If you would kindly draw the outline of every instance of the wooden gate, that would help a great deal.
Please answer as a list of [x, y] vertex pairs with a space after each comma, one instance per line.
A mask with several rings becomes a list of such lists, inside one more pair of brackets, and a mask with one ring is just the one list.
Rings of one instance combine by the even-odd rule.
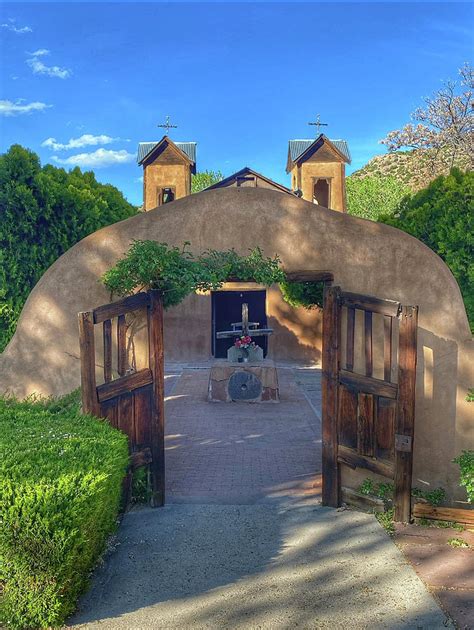
[[[136, 467], [149, 464], [151, 476], [152, 506], [164, 505], [165, 496], [164, 475], [164, 369], [163, 342], [163, 307], [161, 294], [157, 291], [148, 291], [79, 314], [82, 401], [83, 411], [109, 420], [110, 424], [126, 433], [129, 439], [132, 465]], [[145, 309], [148, 334], [148, 367], [135, 371], [128, 367], [126, 314]], [[102, 323], [103, 355], [102, 361], [96, 359], [95, 326]], [[116, 329], [117, 341], [117, 378], [113, 379], [113, 354], [112, 333]], [[103, 365], [104, 383], [97, 385], [96, 379], [96, 365]]]
[[[409, 522], [411, 514], [411, 492], [414, 422], [418, 306], [403, 306], [398, 302], [345, 292], [338, 287], [329, 286], [325, 287], [323, 321], [322, 401], [323, 421], [323, 505], [337, 507], [341, 503], [341, 463], [353, 468], [364, 468], [394, 480], [395, 521]], [[374, 315], [383, 321], [383, 353], [381, 353], [383, 378], [374, 378], [373, 331]], [[355, 348], [360, 349], [359, 368], [355, 370]], [[362, 312], [357, 318], [360, 325], [356, 327], [356, 314]], [[398, 346], [393, 343], [398, 336]]]

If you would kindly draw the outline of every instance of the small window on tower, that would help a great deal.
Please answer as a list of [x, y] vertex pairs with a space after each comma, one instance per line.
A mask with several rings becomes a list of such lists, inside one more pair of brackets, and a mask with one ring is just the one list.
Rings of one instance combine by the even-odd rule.
[[171, 202], [175, 200], [175, 188], [169, 187], [165, 187], [167, 188], [162, 188], [159, 195], [159, 205], [163, 205], [167, 203]]

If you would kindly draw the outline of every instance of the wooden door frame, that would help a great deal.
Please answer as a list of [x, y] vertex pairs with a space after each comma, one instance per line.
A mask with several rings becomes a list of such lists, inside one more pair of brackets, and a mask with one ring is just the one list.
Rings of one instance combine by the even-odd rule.
[[[395, 455], [394, 491], [395, 521], [409, 522], [411, 515], [411, 491], [413, 456], [413, 445], [415, 414], [415, 401], [418, 306], [401, 306], [399, 320], [398, 380], [394, 443]], [[322, 379], [322, 470], [323, 478], [322, 499], [323, 505], [338, 507], [341, 503], [340, 458], [338, 440], [338, 390], [341, 368], [341, 304], [342, 292], [340, 287], [326, 284], [324, 294], [323, 324]], [[353, 296], [353, 304], [369, 312], [377, 307], [377, 303], [397, 304], [391, 301], [353, 294], [343, 294], [347, 296]]]

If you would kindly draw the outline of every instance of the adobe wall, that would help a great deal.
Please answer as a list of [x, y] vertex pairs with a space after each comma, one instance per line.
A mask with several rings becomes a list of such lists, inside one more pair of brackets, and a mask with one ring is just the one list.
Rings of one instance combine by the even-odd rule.
[[[458, 485], [458, 469], [451, 461], [462, 449], [474, 447], [473, 405], [464, 401], [467, 391], [474, 383], [474, 346], [458, 285], [442, 260], [416, 239], [393, 228], [322, 208], [298, 198], [275, 191], [251, 188], [226, 188], [192, 195], [103, 229], [87, 237], [64, 254], [42, 277], [30, 295], [21, 315], [16, 334], [0, 358], [0, 389], [22, 397], [34, 392], [60, 395], [80, 385], [77, 313], [108, 302], [110, 297], [99, 281], [100, 276], [126, 252], [132, 239], [151, 239], [178, 245], [190, 240], [194, 252], [234, 247], [242, 254], [259, 245], [268, 257], [278, 253], [286, 270], [327, 270], [333, 272], [336, 284], [347, 290], [419, 305], [419, 314], [414, 485], [429, 488], [444, 486], [455, 496], [464, 496]], [[209, 356], [210, 304], [209, 296], [194, 295], [166, 313], [166, 341], [168, 358], [195, 358]], [[290, 308], [273, 288], [268, 294], [269, 308], [280, 329], [271, 341], [274, 350], [288, 356], [317, 360], [321, 334], [315, 314], [301, 313]], [[137, 343], [136, 354], [143, 352]]]
[[188, 165], [180, 164], [172, 164], [152, 163], [147, 165], [144, 170], [144, 209], [147, 211], [156, 207], [157, 203], [158, 190], [165, 187], [174, 187], [176, 192], [176, 200], [190, 194], [190, 170]]

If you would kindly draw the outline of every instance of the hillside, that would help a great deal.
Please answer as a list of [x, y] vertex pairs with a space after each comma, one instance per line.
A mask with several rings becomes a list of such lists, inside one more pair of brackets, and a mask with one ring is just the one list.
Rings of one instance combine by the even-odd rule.
[[370, 176], [392, 176], [400, 183], [407, 186], [413, 191], [417, 191], [424, 187], [437, 176], [449, 174], [450, 168], [455, 165], [462, 170], [468, 170], [468, 158], [461, 157], [455, 160], [454, 165], [448, 156], [436, 155], [433, 150], [419, 149], [418, 150], [394, 152], [372, 158], [364, 167], [349, 176], [354, 179], [360, 179]]

